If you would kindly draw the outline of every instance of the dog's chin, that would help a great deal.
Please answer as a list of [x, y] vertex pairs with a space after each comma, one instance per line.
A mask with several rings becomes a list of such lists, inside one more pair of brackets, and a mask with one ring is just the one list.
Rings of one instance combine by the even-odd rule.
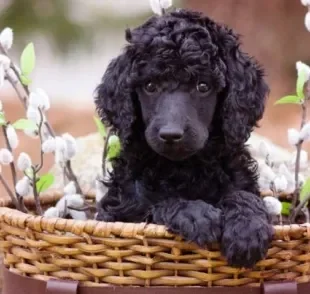
[[161, 145], [160, 143], [160, 146], [156, 145], [154, 146], [153, 144], [149, 146], [159, 155], [171, 161], [183, 161], [190, 158], [191, 157], [196, 154], [199, 150], [197, 149], [184, 149], [180, 146], [176, 145]]
[[186, 161], [184, 160], [188, 159], [193, 156], [197, 152], [193, 152], [191, 153], [157, 153], [160, 155], [171, 161], [177, 161], [175, 162]]

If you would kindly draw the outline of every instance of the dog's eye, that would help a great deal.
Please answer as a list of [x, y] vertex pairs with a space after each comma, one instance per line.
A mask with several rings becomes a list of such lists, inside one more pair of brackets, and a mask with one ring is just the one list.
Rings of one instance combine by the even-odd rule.
[[209, 91], [210, 89], [210, 88], [207, 84], [203, 82], [199, 82], [197, 85], [197, 90], [202, 93], [205, 93]]
[[157, 87], [155, 83], [149, 82], [145, 85], [145, 90], [150, 93], [153, 93], [157, 91]]

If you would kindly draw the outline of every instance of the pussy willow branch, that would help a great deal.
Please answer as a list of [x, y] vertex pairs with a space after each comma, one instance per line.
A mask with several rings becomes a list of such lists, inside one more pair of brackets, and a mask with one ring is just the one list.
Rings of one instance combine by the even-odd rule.
[[36, 183], [37, 182], [37, 178], [36, 171], [34, 167], [32, 167], [33, 173], [33, 187], [34, 197], [35, 201], [36, 211], [38, 215], [42, 215], [43, 213], [43, 212], [40, 201]]
[[[299, 174], [300, 168], [300, 157], [302, 148], [303, 140], [300, 140], [296, 147], [296, 152], [295, 173], [295, 188], [292, 201], [291, 212], [290, 217], [290, 221], [292, 224], [303, 206], [297, 210], [296, 206], [299, 198], [300, 192]], [[302, 129], [306, 122], [307, 114], [307, 106], [306, 104], [310, 97], [310, 81], [308, 81], [306, 85], [306, 91], [305, 98], [302, 104], [301, 105], [302, 115], [301, 120], [300, 129]]]
[[[13, 161], [10, 164], [10, 166], [12, 177], [14, 188], [15, 194], [17, 197], [17, 206], [15, 201], [15, 204], [17, 209], [22, 211], [24, 212], [28, 211], [27, 210], [24, 204], [23, 197], [22, 197], [18, 194], [16, 190], [17, 176], [15, 165]], [[6, 130], [7, 126], [3, 124], [2, 128], [6, 144], [7, 148], [11, 153], [12, 151], [12, 149], [9, 142]]]
[[2, 176], [0, 173], [0, 180], [8, 194], [9, 195], [14, 206], [18, 209], [18, 207], [19, 205], [17, 200], [14, 194], [10, 188], [10, 187], [6, 181]]
[[73, 181], [75, 184], [75, 188], [76, 186], [77, 193], [82, 195], [83, 193], [83, 192], [78, 182], [77, 178], [72, 169], [71, 162], [70, 160], [66, 162], [66, 166], [68, 173], [69, 178], [70, 176], [69, 180]]
[[295, 221], [295, 219], [300, 212], [302, 211], [303, 207], [307, 204], [310, 199], [310, 193], [301, 201], [300, 202], [297, 207], [293, 210], [292, 215], [292, 221]]
[[108, 151], [108, 143], [109, 139], [112, 134], [112, 130], [110, 129], [108, 129], [107, 134], [105, 140], [103, 152], [102, 159], [102, 169], [104, 179], [106, 175], [106, 159]]
[[[17, 68], [8, 54], [8, 52], [4, 49], [2, 45], [0, 43], [0, 52], [5, 55], [11, 60], [11, 64], [10, 66], [15, 74], [19, 82], [19, 83], [22, 87], [23, 91], [18, 86], [15, 80], [7, 72], [7, 78], [15, 90], [17, 94], [25, 109], [26, 110], [27, 110], [30, 91], [28, 87], [22, 83], [21, 78], [19, 72]], [[71, 161], [69, 160], [70, 161], [66, 161], [65, 165], [67, 172], [69, 176], [69, 180], [74, 181], [76, 187], [78, 191], [82, 192], [76, 176], [73, 171], [71, 165]], [[48, 121], [46, 120], [44, 123], [49, 133], [52, 137], [56, 136], [54, 131], [52, 127]]]
[[[42, 133], [42, 129], [44, 121], [44, 115], [41, 109], [39, 109], [40, 119], [40, 121], [38, 127], [39, 138], [41, 146], [42, 146], [43, 142]], [[40, 156], [40, 163], [36, 168], [35, 170], [37, 174], [41, 169], [42, 169], [44, 161], [44, 153], [41, 147]]]

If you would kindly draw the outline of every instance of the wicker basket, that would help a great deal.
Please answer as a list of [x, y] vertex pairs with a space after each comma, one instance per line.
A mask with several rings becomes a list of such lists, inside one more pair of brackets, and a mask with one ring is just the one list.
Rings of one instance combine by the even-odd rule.
[[[222, 286], [259, 286], [262, 281], [294, 280], [298, 283], [310, 282], [310, 224], [306, 225], [276, 226], [274, 239], [265, 260], [260, 261], [253, 270], [248, 270], [229, 267], [216, 247], [211, 251], [199, 249], [196, 245], [183, 242], [180, 237], [168, 233], [164, 227], [152, 224], [107, 223], [90, 220], [86, 221], [59, 219], [50, 219], [23, 213], [8, 207], [10, 202], [2, 201], [0, 211], [0, 244], [3, 255], [3, 264], [11, 271], [25, 276], [47, 281], [52, 278], [67, 279], [78, 281], [83, 285], [97, 286], [116, 285], [129, 286], [205, 286], [209, 287]], [[42, 196], [42, 202], [45, 207], [55, 203], [62, 195], [58, 193], [52, 193]], [[28, 198], [26, 201], [27, 207], [34, 206], [33, 198]], [[94, 201], [94, 195], [86, 196], [90, 201]]]

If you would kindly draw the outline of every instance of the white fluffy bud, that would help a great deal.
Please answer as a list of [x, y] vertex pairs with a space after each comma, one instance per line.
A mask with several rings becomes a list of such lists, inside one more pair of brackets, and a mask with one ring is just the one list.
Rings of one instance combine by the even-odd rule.
[[172, 6], [172, 0], [160, 0], [161, 7], [164, 9], [167, 9]]
[[62, 135], [62, 137], [66, 144], [66, 152], [65, 154], [66, 160], [70, 160], [71, 159], [76, 155], [77, 151], [77, 145], [76, 141], [74, 137], [67, 133], [66, 133]]
[[0, 149], [0, 163], [3, 165], [9, 165], [12, 161], [13, 163], [13, 156], [11, 152], [7, 149], [3, 148], [4, 149]]
[[300, 134], [299, 133], [296, 129], [291, 128], [289, 129], [288, 130], [288, 143], [292, 146], [296, 146], [299, 142], [300, 138]]
[[31, 160], [30, 156], [26, 153], [22, 152], [19, 156], [17, 162], [17, 166], [19, 170], [24, 172], [25, 171], [30, 168], [31, 168], [32, 163]]
[[[305, 150], [301, 150], [300, 153], [300, 168], [304, 169], [305, 168], [308, 166], [308, 154]], [[291, 165], [294, 166], [295, 166], [295, 165], [297, 158], [297, 151], [295, 151], [292, 153], [291, 160]]]
[[19, 195], [23, 197], [28, 195], [29, 194], [31, 189], [30, 185], [30, 181], [26, 176], [17, 182], [15, 187], [16, 191]]
[[56, 142], [55, 138], [51, 137], [50, 137], [42, 143], [42, 151], [45, 153], [50, 153], [55, 152], [56, 148]]
[[266, 158], [269, 154], [270, 156], [271, 150], [269, 149], [271, 149], [269, 145], [264, 141], [261, 141], [259, 145], [259, 154], [264, 158]]
[[67, 146], [66, 142], [62, 137], [56, 136], [55, 139], [55, 162], [58, 164], [63, 164], [66, 160]]
[[280, 163], [278, 170], [278, 174], [279, 176], [283, 175], [286, 178], [287, 182], [287, 187], [285, 191], [285, 192], [290, 193], [292, 193], [295, 189], [295, 177], [293, 173], [289, 171], [288, 166], [287, 168], [286, 164], [282, 163], [281, 165]]
[[104, 197], [106, 193], [104, 188], [104, 184], [100, 181], [97, 179], [96, 178], [95, 186], [96, 202], [100, 202], [100, 200]]
[[274, 179], [273, 183], [276, 191], [278, 192], [282, 192], [286, 190], [288, 185], [287, 179], [286, 179], [284, 175], [280, 175], [282, 176], [278, 176]]
[[50, 103], [49, 98], [45, 91], [43, 89], [39, 88], [37, 88], [35, 92], [31, 92], [29, 98], [29, 105], [35, 109], [39, 108], [44, 111], [48, 110], [50, 107]]
[[267, 196], [263, 198], [264, 203], [267, 210], [270, 215], [272, 215], [277, 216], [281, 214], [282, 208], [282, 203], [276, 198], [271, 196]]
[[37, 138], [39, 133], [38, 134], [38, 130], [26, 129], [23, 131], [25, 132], [23, 133], [29, 137], [33, 138]]
[[[29, 120], [31, 120], [37, 124], [40, 124], [41, 120], [41, 115], [38, 109], [33, 107], [32, 105], [28, 105], [30, 106], [28, 107], [26, 115]], [[44, 121], [44, 118], [43, 119]]]
[[162, 15], [162, 10], [164, 9], [168, 9], [172, 4], [172, 0], [150, 0], [150, 5], [153, 12], [154, 13], [158, 15]]
[[287, 166], [283, 163], [282, 163], [279, 165], [278, 172], [280, 175], [284, 175], [285, 177], [290, 179], [294, 179], [294, 175], [290, 172]]
[[81, 220], [86, 221], [87, 219], [86, 213], [83, 211], [79, 211], [70, 209], [69, 212], [69, 213], [73, 219], [77, 220]]
[[12, 125], [8, 125], [6, 129], [6, 133], [9, 144], [11, 148], [12, 149], [16, 149], [18, 145], [19, 142], [17, 134], [13, 126]]
[[4, 68], [2, 64], [0, 64], [0, 88], [4, 85], [5, 77], [5, 72]]
[[82, 196], [83, 195], [77, 194], [71, 194], [73, 195], [69, 195], [63, 196], [66, 198], [68, 206], [76, 208], [82, 208], [84, 205], [84, 200]]
[[304, 141], [309, 141], [310, 139], [310, 124], [309, 122], [305, 124], [302, 128], [300, 132], [300, 139]]
[[13, 33], [12, 29], [7, 27], [0, 33], [0, 42], [3, 47], [5, 50], [9, 50], [12, 46], [13, 42]]
[[3, 105], [1, 99], [0, 101], [0, 112], [4, 111], [3, 110]]
[[310, 0], [301, 0], [301, 4], [304, 6], [309, 6], [310, 4]]
[[64, 194], [68, 194], [70, 195], [75, 194], [77, 193], [76, 188], [76, 186], [74, 182], [72, 181], [70, 181], [64, 188]]
[[61, 198], [57, 203], [55, 207], [60, 211], [60, 215], [63, 216], [66, 209], [66, 207], [81, 208], [84, 206], [84, 201], [81, 195], [77, 194], [73, 194], [71, 195], [66, 195]]
[[11, 61], [6, 55], [0, 54], [0, 64], [3, 66], [4, 70], [8, 70], [10, 67]]
[[260, 176], [258, 180], [258, 184], [261, 191], [268, 190], [271, 188], [271, 181], [268, 179], [264, 177], [262, 177]]
[[305, 178], [303, 174], [299, 173], [299, 181], [298, 179], [299, 185], [303, 185], [306, 179]]
[[[300, 72], [305, 72], [306, 77], [306, 81], [308, 81], [310, 77], [310, 67], [304, 63], [300, 61], [299, 61], [297, 62], [296, 63], [296, 67], [298, 75], [298, 76], [302, 73]], [[309, 13], [306, 14], [309, 15]]]
[[60, 217], [60, 211], [55, 207], [51, 207], [49, 208], [44, 212], [44, 216], [50, 218], [55, 218], [53, 217], [57, 218]]
[[307, 12], [305, 16], [304, 23], [305, 26], [308, 31], [310, 31], [310, 12]]
[[273, 171], [271, 167], [265, 164], [264, 164], [259, 167], [260, 169], [260, 173], [261, 177], [263, 177], [271, 181], [273, 181], [276, 176], [274, 171]]

